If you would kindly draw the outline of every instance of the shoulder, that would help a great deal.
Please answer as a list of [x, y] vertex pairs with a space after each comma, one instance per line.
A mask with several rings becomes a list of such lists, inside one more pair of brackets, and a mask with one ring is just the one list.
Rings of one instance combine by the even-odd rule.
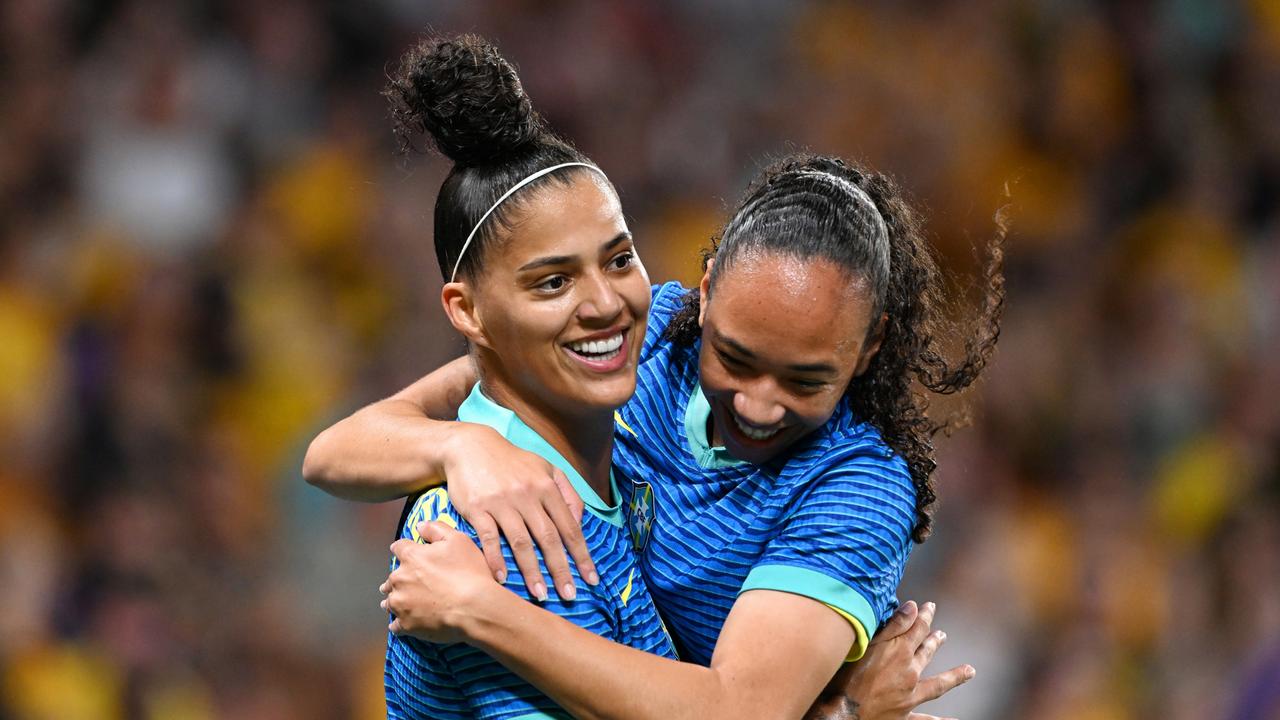
[[909, 527], [914, 523], [917, 491], [905, 459], [888, 445], [874, 426], [849, 419], [821, 431], [787, 462], [788, 471], [804, 478], [804, 494], [818, 500], [835, 501], [842, 514], [862, 514], [871, 503], [881, 511], [898, 517]]
[[646, 335], [646, 345], [650, 338], [656, 339], [660, 337], [675, 316], [686, 303], [685, 298], [693, 291], [685, 287], [678, 282], [673, 281], [651, 287], [651, 303], [648, 322], [648, 331]]
[[439, 521], [469, 534], [473, 534], [470, 527], [451, 504], [447, 489], [441, 486], [429, 489], [410, 499], [404, 512], [400, 530], [400, 537], [421, 542], [418, 525], [424, 522]]

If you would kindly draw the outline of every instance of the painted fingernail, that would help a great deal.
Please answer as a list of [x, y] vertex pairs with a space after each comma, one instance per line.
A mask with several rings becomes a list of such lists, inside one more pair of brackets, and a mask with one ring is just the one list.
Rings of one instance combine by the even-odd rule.
[[505, 583], [507, 578], [507, 572], [504, 570], [499, 570], [496, 577], [498, 583]]
[[539, 582], [534, 584], [533, 594], [536, 599], [541, 602], [545, 602], [548, 598], [547, 589], [544, 583]]
[[945, 641], [947, 637], [946, 633], [942, 631], [939, 631], [939, 641]]
[[592, 570], [587, 573], [586, 578], [586, 582], [590, 585], [598, 585], [600, 581], [600, 578], [598, 574], [595, 570]]
[[976, 670], [971, 666], [966, 666], [963, 675], [966, 680], [970, 680], [976, 676]]
[[902, 605], [899, 610], [903, 615], [909, 616], [915, 613], [917, 609], [916, 603], [913, 601], [908, 601]]
[[934, 612], [936, 608], [935, 603], [930, 601], [925, 603], [925, 609], [930, 612]]
[[573, 583], [567, 581], [562, 587], [560, 595], [563, 600], [574, 600], [576, 597], [576, 589]]

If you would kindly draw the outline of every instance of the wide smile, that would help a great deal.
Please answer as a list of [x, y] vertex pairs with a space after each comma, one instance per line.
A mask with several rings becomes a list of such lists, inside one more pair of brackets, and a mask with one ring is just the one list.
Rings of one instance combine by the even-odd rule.
[[563, 344], [562, 348], [569, 357], [592, 372], [602, 373], [613, 372], [625, 366], [627, 362], [630, 343], [630, 326], [618, 330]]
[[723, 413], [731, 420], [728, 434], [740, 445], [748, 447], [762, 447], [772, 444], [788, 426], [780, 425], [769, 428], [761, 428], [745, 422], [732, 410], [722, 405]]

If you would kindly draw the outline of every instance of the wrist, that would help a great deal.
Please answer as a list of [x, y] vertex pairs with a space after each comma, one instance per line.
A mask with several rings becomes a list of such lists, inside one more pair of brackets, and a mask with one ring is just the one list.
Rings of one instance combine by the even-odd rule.
[[446, 484], [454, 469], [467, 462], [468, 452], [474, 458], [475, 449], [480, 442], [479, 436], [485, 432], [495, 432], [489, 427], [460, 421], [437, 421], [443, 425], [443, 433], [437, 452], [430, 454], [429, 459], [435, 461], [431, 468], [433, 475], [440, 478], [442, 484]]
[[493, 582], [488, 582], [463, 603], [453, 609], [445, 622], [468, 643], [484, 649], [490, 647], [497, 638], [510, 634], [514, 619], [528, 603], [501, 585]]

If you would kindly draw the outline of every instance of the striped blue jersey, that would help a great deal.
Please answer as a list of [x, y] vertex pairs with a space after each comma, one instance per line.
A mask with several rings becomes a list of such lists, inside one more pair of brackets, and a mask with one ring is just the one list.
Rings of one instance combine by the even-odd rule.
[[858, 639], [848, 659], [860, 658], [869, 638], [897, 607], [896, 590], [912, 545], [916, 493], [905, 461], [885, 444], [876, 429], [855, 419], [846, 400], [842, 402], [826, 425], [800, 440], [784, 459], [763, 466], [740, 462], [708, 442], [707, 425], [711, 409], [698, 383], [698, 346], [680, 347], [661, 337], [687, 291], [675, 282], [655, 288], [648, 328], [641, 353], [636, 396], [618, 413], [614, 457], [632, 536], [644, 575], [685, 660], [709, 664], [718, 635], [738, 594], [749, 589], [767, 589], [795, 593], [823, 602], [850, 621]]
[[[621, 505], [607, 505], [564, 458], [513, 413], [485, 397], [477, 385], [460, 409], [458, 419], [492, 426], [513, 444], [543, 457], [566, 473], [589, 511], [584, 513], [582, 530], [601, 579], [595, 587], [583, 583], [571, 559], [571, 569], [578, 592], [576, 600], [566, 602], [553, 595], [543, 607], [598, 635], [651, 653], [674, 658], [674, 648], [651, 599], [625, 530]], [[435, 644], [389, 634], [384, 683], [389, 718], [566, 718], [570, 717], [550, 699], [482, 651], [465, 644]], [[423, 521], [439, 520], [477, 538], [474, 530], [451, 505], [446, 489], [436, 488], [409, 499], [401, 523], [399, 537], [422, 542], [416, 526]], [[502, 548], [507, 567], [506, 588], [528, 598], [523, 578], [504, 539]]]

